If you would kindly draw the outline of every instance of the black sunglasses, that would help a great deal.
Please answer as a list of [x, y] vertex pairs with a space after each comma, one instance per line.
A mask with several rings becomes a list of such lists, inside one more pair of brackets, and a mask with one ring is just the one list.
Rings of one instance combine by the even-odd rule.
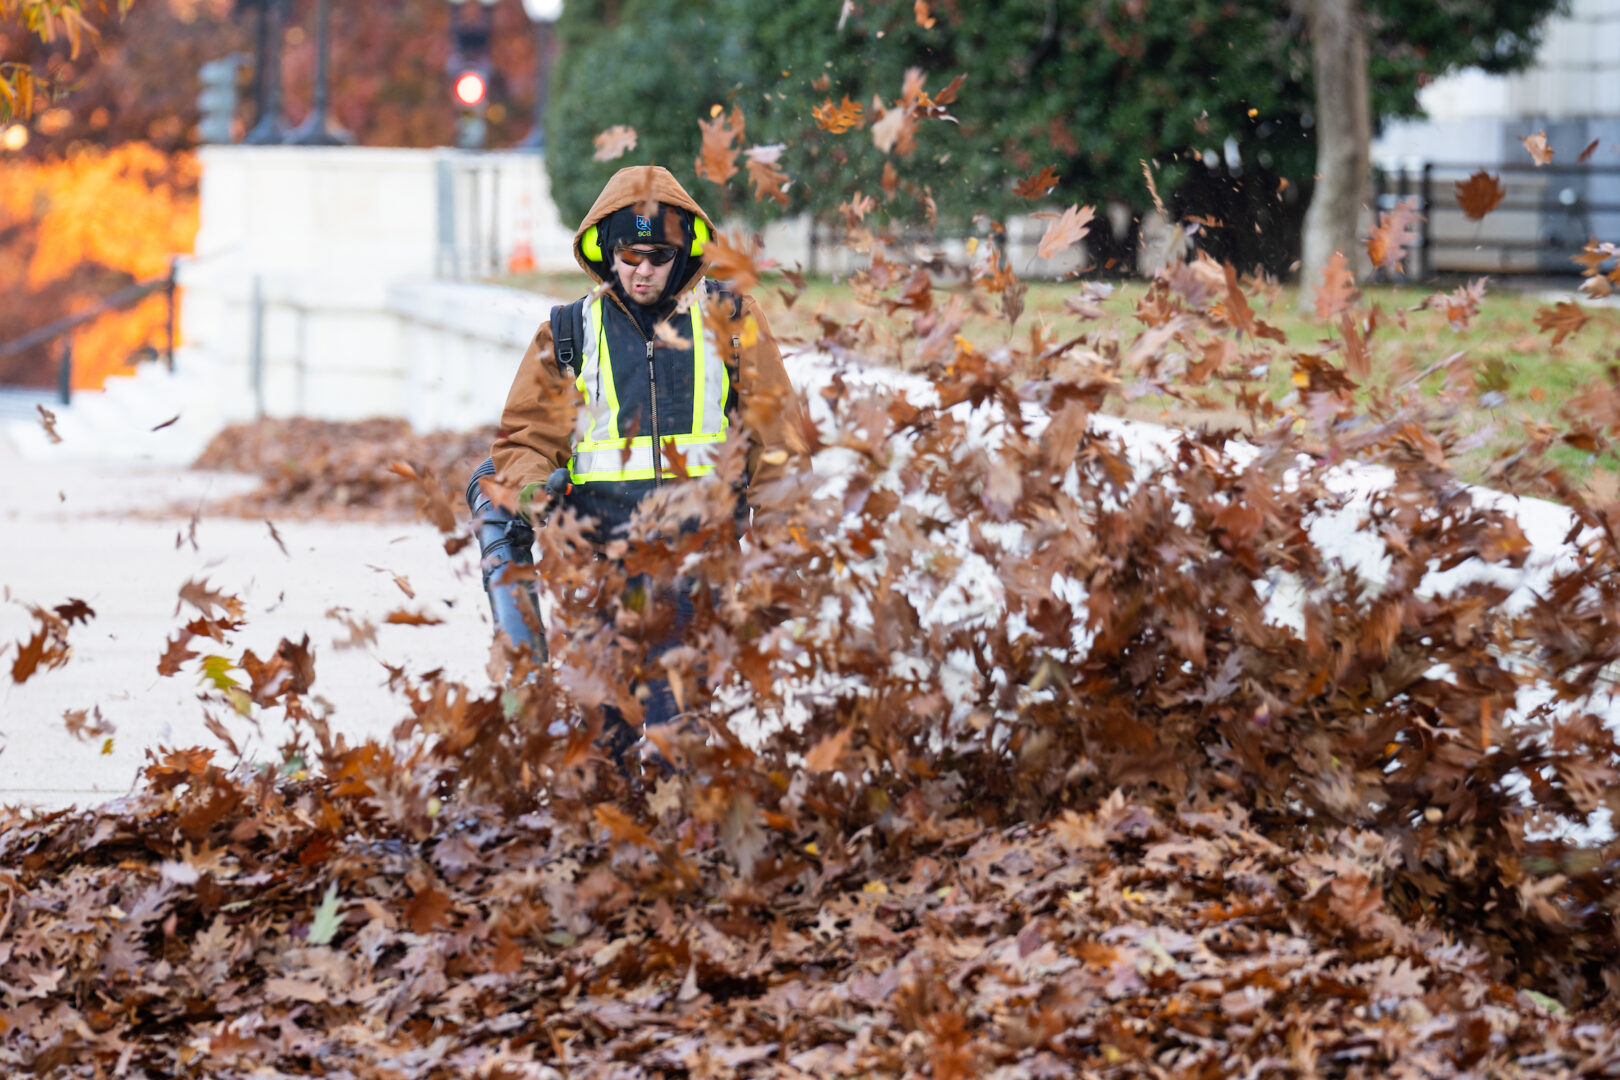
[[655, 266], [662, 266], [672, 261], [677, 256], [677, 249], [673, 247], [661, 246], [651, 251], [638, 251], [627, 246], [620, 246], [615, 249], [615, 254], [626, 264], [633, 267], [641, 265], [645, 260]]

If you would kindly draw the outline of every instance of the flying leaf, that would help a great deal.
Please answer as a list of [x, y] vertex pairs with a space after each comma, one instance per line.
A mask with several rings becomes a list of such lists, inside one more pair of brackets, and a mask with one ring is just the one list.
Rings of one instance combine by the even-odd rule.
[[1537, 311], [1534, 322], [1541, 331], [1553, 333], [1552, 345], [1557, 346], [1568, 336], [1578, 331], [1589, 320], [1589, 315], [1576, 303], [1566, 301], [1558, 303], [1554, 308], [1544, 308]]
[[290, 557], [290, 554], [278, 530], [272, 521], [265, 519], [265, 523], [269, 531], [271, 537], [284, 556]]
[[153, 432], [159, 431], [171, 426], [177, 422], [180, 418], [180, 414], [176, 414], [170, 418], [156, 425], [150, 429]]
[[858, 103], [852, 102], [846, 94], [836, 106], [829, 97], [823, 104], [812, 108], [812, 115], [817, 126], [833, 134], [839, 134], [861, 126], [863, 118], [863, 107]]
[[880, 185], [885, 193], [886, 201], [892, 201], [899, 184], [899, 175], [891, 161], [886, 161], [880, 177]]
[[755, 200], [760, 201], [769, 198], [784, 206], [788, 203], [787, 189], [791, 184], [791, 180], [776, 164], [786, 144], [769, 145], [752, 147], [745, 152], [747, 170], [755, 189]]
[[718, 279], [729, 283], [734, 291], [745, 294], [758, 285], [758, 268], [749, 250], [753, 246], [739, 236], [729, 237], [718, 232], [707, 244], [704, 252], [709, 271]]
[[187, 647], [193, 635], [186, 631], [181, 631], [173, 638], [167, 641], [165, 651], [159, 660], [157, 670], [160, 676], [169, 677], [178, 673], [184, 662], [199, 655]]
[[932, 29], [937, 21], [932, 17], [927, 0], [914, 0], [914, 17], [917, 25], [925, 29]]
[[1371, 376], [1371, 357], [1368, 345], [1369, 334], [1364, 334], [1359, 331], [1352, 313], [1347, 311], [1342, 314], [1340, 320], [1340, 333], [1345, 356], [1345, 370], [1351, 377], [1359, 382], [1364, 381]]
[[1592, 157], [1599, 145], [1600, 140], [1594, 139], [1582, 150], [1577, 159], [1577, 164], [1584, 164]]
[[1353, 305], [1359, 296], [1353, 274], [1343, 253], [1334, 251], [1324, 271], [1322, 282], [1315, 289], [1315, 309], [1317, 317], [1325, 321], [1330, 320]]
[[174, 614], [178, 614], [182, 603], [189, 604], [198, 610], [207, 620], [216, 618], [216, 609], [234, 619], [240, 619], [244, 612], [244, 606], [238, 598], [210, 589], [206, 578], [199, 581], [194, 579], [188, 580], [181, 588]]
[[40, 404], [36, 404], [36, 409], [39, 415], [41, 425], [51, 443], [56, 444], [61, 443], [62, 439], [56, 429], [56, 414]]
[[1480, 220], [1499, 205], [1505, 196], [1505, 191], [1498, 177], [1481, 170], [1473, 174], [1466, 180], [1455, 183], [1456, 200], [1470, 220]]
[[70, 598], [66, 603], [54, 606], [53, 610], [60, 619], [70, 626], [76, 622], [86, 622], [96, 614], [83, 599]]
[[1393, 268], [1404, 258], [1405, 252], [1417, 239], [1415, 227], [1420, 218], [1417, 209], [1417, 199], [1400, 200], [1392, 210], [1382, 212], [1378, 226], [1374, 228], [1366, 243], [1369, 256], [1376, 267], [1387, 270]]
[[1481, 277], [1466, 285], [1460, 286], [1451, 293], [1439, 293], [1432, 295], [1425, 300], [1423, 307], [1443, 312], [1452, 328], [1459, 331], [1465, 329], [1476, 314], [1484, 298], [1485, 288], [1488, 278]]
[[883, 154], [896, 153], [907, 157], [915, 147], [914, 134], [916, 127], [916, 118], [910, 110], [902, 107], [879, 110], [879, 102], [874, 102], [874, 112], [878, 116], [871, 126], [874, 146]]
[[638, 135], [633, 127], [621, 124], [610, 127], [594, 136], [593, 160], [600, 162], [612, 161], [635, 149], [638, 141]]
[[32, 676], [44, 658], [47, 638], [47, 631], [41, 627], [26, 643], [19, 644], [17, 655], [14, 659], [11, 673], [14, 683], [22, 683]]
[[441, 625], [444, 620], [429, 614], [399, 609], [393, 611], [386, 615], [383, 621], [387, 624], [397, 625], [426, 626]]
[[1048, 166], [1043, 168], [1037, 173], [1018, 181], [1014, 188], [1014, 193], [1021, 198], [1036, 200], [1042, 198], [1057, 186], [1060, 178], [1052, 167]]
[[1077, 243], [1087, 234], [1094, 212], [1091, 206], [1082, 207], [1073, 204], [1057, 217], [1047, 228], [1037, 247], [1037, 258], [1050, 259]]
[[199, 681], [212, 683], [215, 688], [226, 692], [239, 687], [240, 683], [229, 675], [229, 671], [236, 667], [229, 658], [217, 655], [205, 656]]
[[1239, 332], [1259, 338], [1266, 338], [1286, 344], [1286, 335], [1279, 329], [1257, 318], [1244, 293], [1235, 268], [1229, 262], [1223, 265], [1226, 294], [1222, 303], [1212, 306], [1212, 312]]
[[1168, 220], [1169, 216], [1161, 199], [1152, 170], [1146, 159], [1140, 161], [1148, 190], [1156, 211], [1160, 217]]
[[745, 122], [740, 106], [734, 105], [728, 115], [715, 114], [711, 119], [699, 121], [702, 138], [701, 153], [695, 164], [695, 171], [699, 177], [722, 186], [738, 171], [735, 160], [745, 129]]
[[98, 705], [89, 710], [66, 710], [63, 715], [65, 729], [73, 738], [83, 741], [106, 737], [116, 730], [114, 726], [103, 718]]
[[1554, 154], [1550, 147], [1543, 131], [1539, 131], [1534, 134], [1522, 138], [1523, 144], [1538, 167], [1548, 164], [1553, 160]]

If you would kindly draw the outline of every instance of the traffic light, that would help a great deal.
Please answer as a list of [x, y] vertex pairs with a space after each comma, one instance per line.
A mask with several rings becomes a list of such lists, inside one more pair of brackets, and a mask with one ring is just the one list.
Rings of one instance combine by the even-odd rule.
[[454, 82], [452, 93], [457, 102], [467, 108], [474, 108], [483, 104], [487, 95], [487, 82], [485, 77], [480, 71], [469, 69], [459, 74]]
[[457, 145], [466, 149], [480, 149], [485, 141], [487, 127], [484, 117], [493, 71], [490, 54], [493, 20], [492, 10], [495, 0], [451, 0], [449, 77], [452, 99], [461, 110], [457, 126]]
[[233, 127], [238, 103], [238, 71], [247, 59], [240, 54], [233, 54], [224, 58], [204, 63], [199, 70], [199, 77], [202, 87], [197, 99], [200, 114], [198, 130], [199, 140], [204, 143], [230, 143], [234, 141]]

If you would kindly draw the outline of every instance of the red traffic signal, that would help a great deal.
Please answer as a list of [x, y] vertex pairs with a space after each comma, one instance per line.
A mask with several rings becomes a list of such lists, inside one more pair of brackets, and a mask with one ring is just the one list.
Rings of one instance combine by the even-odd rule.
[[464, 107], [473, 108], [483, 103], [487, 94], [487, 81], [484, 75], [474, 70], [466, 70], [455, 77], [452, 92], [457, 102]]

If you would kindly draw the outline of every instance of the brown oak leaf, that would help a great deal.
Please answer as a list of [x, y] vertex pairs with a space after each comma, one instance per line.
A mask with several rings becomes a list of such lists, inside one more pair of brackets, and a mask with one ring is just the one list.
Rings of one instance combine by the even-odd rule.
[[1471, 175], [1466, 181], [1460, 181], [1455, 184], [1455, 193], [1458, 204], [1470, 220], [1480, 220], [1499, 205], [1505, 196], [1505, 191], [1498, 177], [1481, 170]]
[[1092, 207], [1071, 204], [1061, 215], [1047, 215], [1055, 218], [1047, 228], [1037, 247], [1037, 258], [1049, 259], [1079, 242], [1087, 233], [1095, 212]]
[[1589, 316], [1577, 303], [1564, 301], [1551, 308], [1543, 308], [1537, 312], [1534, 321], [1539, 330], [1553, 334], [1552, 345], [1557, 346], [1568, 336], [1578, 331], [1589, 320]]
[[1395, 267], [1405, 255], [1405, 250], [1417, 240], [1415, 227], [1420, 218], [1417, 209], [1417, 199], [1400, 200], [1393, 209], [1381, 213], [1379, 222], [1367, 239], [1367, 251], [1375, 267], [1386, 270]]
[[1055, 188], [1061, 179], [1052, 167], [1046, 166], [1034, 175], [1019, 180], [1014, 187], [1014, 193], [1021, 198], [1036, 200], [1042, 198]]
[[449, 925], [452, 900], [448, 894], [430, 885], [426, 885], [414, 894], [406, 904], [404, 910], [405, 922], [414, 933], [424, 934]]
[[759, 269], [750, 251], [752, 245], [739, 236], [729, 237], [722, 233], [716, 233], [706, 245], [704, 254], [709, 271], [718, 279], [727, 282], [735, 292], [746, 294], [757, 286]]
[[701, 153], [695, 163], [695, 171], [699, 177], [721, 186], [728, 182], [738, 171], [735, 160], [745, 129], [745, 120], [740, 106], [733, 105], [729, 114], [723, 114], [717, 104], [709, 120], [699, 120], [702, 137]]
[[1315, 311], [1318, 319], [1331, 320], [1354, 304], [1359, 296], [1352, 271], [1344, 254], [1336, 251], [1331, 256], [1323, 274], [1323, 280], [1315, 289]]
[[818, 127], [834, 134], [839, 134], [861, 126], [863, 121], [863, 107], [857, 102], [852, 102], [846, 94], [836, 106], [830, 98], [812, 109], [812, 116]]
[[638, 141], [638, 135], [635, 129], [627, 125], [614, 125], [597, 134], [594, 139], [594, 147], [593, 160], [600, 162], [612, 161], [635, 149]]
[[1545, 165], [1553, 161], [1554, 153], [1550, 147], [1543, 131], [1539, 131], [1534, 134], [1522, 138], [1522, 142], [1537, 166]]
[[745, 152], [747, 171], [755, 189], [755, 202], [769, 198], [784, 206], [788, 203], [787, 189], [791, 184], [791, 179], [776, 165], [785, 147], [785, 143], [752, 147]]
[[1426, 299], [1423, 307], [1443, 312], [1454, 330], [1465, 329], [1477, 313], [1483, 299], [1488, 278], [1480, 277], [1468, 284], [1457, 288], [1450, 293], [1436, 293]]

